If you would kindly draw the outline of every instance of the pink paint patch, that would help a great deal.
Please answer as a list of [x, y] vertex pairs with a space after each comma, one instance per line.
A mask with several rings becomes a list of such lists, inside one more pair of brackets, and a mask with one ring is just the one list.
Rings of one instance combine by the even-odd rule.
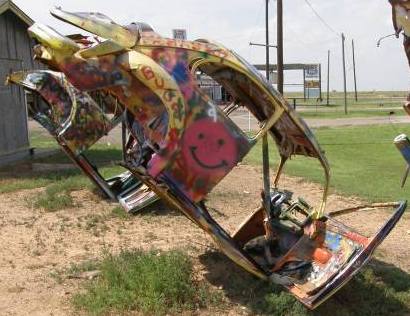
[[191, 169], [200, 176], [204, 176], [208, 177], [214, 174], [220, 174], [228, 171], [237, 163], [237, 146], [235, 140], [222, 123], [213, 121], [208, 119], [202, 119], [194, 123], [185, 131], [182, 148], [183, 157], [187, 168]]

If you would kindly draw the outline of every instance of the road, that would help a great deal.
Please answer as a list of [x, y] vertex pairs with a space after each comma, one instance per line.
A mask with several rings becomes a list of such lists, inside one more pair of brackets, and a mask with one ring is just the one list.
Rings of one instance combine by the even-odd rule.
[[[370, 125], [391, 124], [410, 123], [410, 116], [386, 116], [384, 117], [376, 116], [374, 117], [368, 117], [342, 118], [338, 118], [334, 119], [328, 118], [321, 119], [315, 118], [309, 118], [305, 119], [308, 125], [313, 128], [322, 127], [330, 127], [349, 126]], [[253, 130], [258, 129], [258, 125], [257, 121], [252, 116], [249, 120], [249, 115], [245, 112], [238, 112], [234, 113], [230, 116], [243, 130]]]
[[[410, 116], [384, 117], [377, 117], [351, 118], [323, 119], [310, 118], [305, 120], [309, 126], [313, 128], [326, 127], [357, 126], [366, 125], [396, 124], [405, 123], [410, 123]], [[247, 112], [239, 112], [235, 113], [232, 113], [230, 117], [243, 131], [255, 130], [259, 129], [257, 121], [252, 117], [249, 119]], [[100, 140], [100, 142], [105, 143], [117, 144], [121, 142], [121, 128], [119, 125], [105, 137]], [[29, 120], [29, 131], [41, 132], [45, 135], [49, 134], [39, 124], [32, 120]]]

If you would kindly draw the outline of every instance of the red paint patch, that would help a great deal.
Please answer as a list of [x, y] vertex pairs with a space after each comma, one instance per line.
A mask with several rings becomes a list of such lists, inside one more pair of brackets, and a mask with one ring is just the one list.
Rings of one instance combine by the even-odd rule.
[[186, 168], [190, 168], [200, 176], [209, 176], [215, 173], [219, 174], [231, 169], [237, 163], [237, 146], [235, 140], [222, 123], [213, 121], [208, 119], [202, 119], [194, 123], [185, 131], [182, 148], [182, 152], [185, 162], [187, 163]]

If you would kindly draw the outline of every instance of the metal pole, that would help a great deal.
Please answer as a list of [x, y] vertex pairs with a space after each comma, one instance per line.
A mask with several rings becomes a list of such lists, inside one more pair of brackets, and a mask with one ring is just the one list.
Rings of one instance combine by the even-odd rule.
[[354, 79], [355, 95], [355, 100], [356, 102], [358, 101], [357, 86], [356, 71], [355, 58], [355, 54], [354, 41], [352, 38], [352, 48], [353, 64]]
[[327, 106], [329, 106], [329, 97], [330, 81], [330, 77], [329, 79], [330, 75], [330, 50], [328, 50], [328, 54], [327, 71], [327, 102]]
[[125, 112], [124, 111], [123, 119], [121, 123], [122, 131], [122, 147], [123, 161], [127, 160], [126, 159], [126, 134], [127, 132], [125, 120], [126, 118]]
[[319, 99], [321, 103], [323, 99], [322, 98], [322, 81], [321, 68], [321, 64], [319, 64], [319, 95], [320, 93]]
[[282, 0], [277, 0], [277, 60], [278, 82], [278, 90], [282, 95], [283, 93], [284, 76], [283, 69], [283, 5]]
[[270, 71], [270, 60], [269, 36], [269, 9], [268, 11], [269, 5], [269, 0], [265, 0], [265, 16], [266, 40], [265, 48], [266, 52], [266, 78], [268, 81], [269, 83]]
[[[249, 45], [252, 46], [259, 46], [264, 47], [268, 46], [265, 44], [262, 44], [250, 42]], [[268, 45], [269, 47], [273, 48], [277, 48], [277, 46], [275, 45]]]
[[[269, 153], [267, 133], [263, 137], [262, 147], [263, 163], [263, 174], [264, 196], [264, 204], [266, 215], [267, 220], [270, 220], [270, 190], [269, 157]], [[269, 83], [269, 77], [270, 73], [269, 68], [269, 27], [269, 9], [268, 11], [269, 0], [265, 0], [266, 2], [265, 14], [266, 32], [266, 78]]]
[[303, 70], [303, 84], [304, 98], [305, 103], [306, 101], [306, 71], [304, 67]]
[[343, 67], [344, 85], [344, 110], [346, 115], [348, 113], [347, 108], [347, 95], [346, 78], [346, 73], [345, 56], [345, 37], [343, 32], [342, 35], [342, 49], [343, 63]]

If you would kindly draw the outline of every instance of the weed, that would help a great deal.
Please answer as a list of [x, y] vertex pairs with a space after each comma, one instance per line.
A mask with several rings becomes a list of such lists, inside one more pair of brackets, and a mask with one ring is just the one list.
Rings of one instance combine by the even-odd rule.
[[42, 208], [50, 212], [57, 211], [66, 208], [75, 206], [74, 202], [69, 192], [61, 192], [54, 194], [49, 194], [46, 189], [46, 192], [36, 197], [33, 204], [35, 208]]
[[64, 281], [63, 277], [61, 275], [58, 271], [53, 271], [49, 273], [49, 276], [56, 281], [57, 284], [62, 284]]
[[61, 180], [51, 184], [47, 186], [45, 192], [35, 197], [33, 205], [37, 208], [42, 208], [48, 211], [57, 211], [65, 208], [72, 207], [76, 206], [70, 194], [70, 192], [77, 190], [83, 189], [90, 186], [89, 181], [85, 177], [79, 176], [73, 176]]
[[111, 217], [116, 218], [118, 218], [122, 220], [127, 220], [131, 219], [131, 215], [125, 211], [122, 207], [118, 206], [115, 206], [111, 211]]
[[65, 272], [65, 274], [70, 275], [74, 275], [83, 272], [89, 271], [93, 271], [98, 269], [98, 262], [95, 260], [88, 260], [77, 264], [71, 264], [71, 265]]
[[138, 251], [123, 251], [117, 256], [106, 254], [103, 260], [98, 267], [101, 272], [100, 278], [91, 282], [86, 285], [86, 293], [76, 295], [73, 299], [74, 305], [78, 308], [86, 310], [89, 314], [98, 315], [110, 312], [119, 313], [132, 310], [136, 310], [145, 314], [158, 314], [175, 313], [185, 310], [192, 310], [204, 306], [212, 301], [216, 301], [216, 296], [210, 294], [209, 290], [193, 280], [193, 273], [192, 264], [188, 256], [178, 251], [172, 251], [164, 253], [151, 252]]
[[96, 228], [106, 220], [106, 217], [98, 214], [89, 214], [85, 216], [86, 220], [85, 224], [85, 228], [86, 230], [90, 230], [94, 228]]

